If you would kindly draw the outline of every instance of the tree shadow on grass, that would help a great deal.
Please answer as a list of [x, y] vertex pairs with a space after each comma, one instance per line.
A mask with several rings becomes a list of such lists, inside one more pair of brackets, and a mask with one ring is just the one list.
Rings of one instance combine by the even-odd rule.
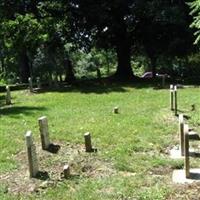
[[11, 115], [13, 116], [21, 114], [27, 115], [31, 115], [33, 113], [31, 112], [38, 111], [42, 111], [47, 109], [44, 107], [36, 107], [24, 106], [20, 106], [16, 107], [11, 105], [9, 106], [5, 106], [1, 108], [0, 109], [0, 115]]
[[152, 88], [153, 88], [158, 84], [147, 81], [141, 81], [137, 82], [135, 81], [119, 82], [103, 81], [99, 82], [94, 80], [88, 80], [86, 81], [81, 81], [77, 82], [72, 85], [66, 84], [67, 83], [63, 83], [58, 87], [44, 87], [36, 92], [37, 93], [56, 92], [78, 92], [86, 94], [94, 93], [97, 94], [104, 94], [114, 92], [118, 92], [122, 93], [129, 92], [129, 91], [126, 87], [135, 89]]

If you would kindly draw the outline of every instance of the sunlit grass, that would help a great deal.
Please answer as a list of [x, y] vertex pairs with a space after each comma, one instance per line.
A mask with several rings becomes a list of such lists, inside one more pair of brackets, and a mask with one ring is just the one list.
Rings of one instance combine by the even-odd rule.
[[[47, 91], [42, 93], [30, 94], [26, 91], [20, 91], [12, 92], [12, 98], [13, 106], [4, 106], [3, 92], [1, 95], [0, 124], [0, 173], [12, 171], [18, 167], [19, 163], [13, 159], [13, 155], [23, 150], [25, 145], [24, 139], [24, 135], [27, 130], [32, 130], [35, 139], [39, 141], [39, 131], [37, 119], [44, 115], [48, 117], [51, 141], [57, 141], [68, 142], [74, 144], [83, 144], [83, 134], [88, 131], [91, 132], [94, 145], [98, 148], [98, 156], [107, 161], [112, 163], [117, 173], [113, 176], [100, 179], [88, 178], [73, 179], [60, 184], [55, 188], [49, 188], [46, 194], [30, 195], [29, 198], [36, 199], [78, 199], [165, 199], [170, 192], [170, 173], [165, 177], [157, 180], [150, 172], [154, 168], [164, 167], [175, 168], [181, 165], [180, 162], [171, 160], [164, 152], [168, 146], [171, 146], [177, 143], [174, 139], [177, 134], [177, 119], [169, 109], [169, 93], [168, 89], [160, 90], [156, 90], [151, 87], [135, 85], [116, 85], [112, 86], [91, 86], [88, 88], [75, 88], [58, 91]], [[188, 122], [198, 129], [200, 107], [200, 89], [196, 88], [180, 89], [178, 95], [180, 113], [184, 112], [192, 118]], [[3, 185], [0, 191], [0, 199], [9, 198], [9, 195], [4, 194]], [[113, 114], [112, 110], [115, 106], [119, 106], [119, 114]], [[119, 172], [136, 174], [132, 176], [124, 176]], [[196, 105], [196, 111], [190, 111], [192, 103]], [[19, 197], [10, 197], [14, 199], [22, 198], [27, 199], [28, 197], [23, 195]]]

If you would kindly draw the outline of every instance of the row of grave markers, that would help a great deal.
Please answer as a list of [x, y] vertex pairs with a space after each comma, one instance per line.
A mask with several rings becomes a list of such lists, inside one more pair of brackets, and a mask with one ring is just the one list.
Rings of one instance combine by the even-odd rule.
[[[36, 147], [34, 143], [32, 133], [31, 131], [27, 131], [27, 132], [25, 135], [27, 151], [28, 162], [29, 168], [29, 173], [31, 178], [33, 177], [37, 177], [39, 170], [38, 160], [37, 158]], [[44, 150], [48, 150], [51, 144], [49, 137], [48, 123], [47, 118], [48, 117], [44, 116], [38, 119], [39, 125], [40, 134], [42, 149]], [[85, 151], [88, 152], [97, 152], [97, 149], [92, 147], [91, 138], [91, 136], [89, 132], [88, 132], [84, 134], [85, 144]], [[64, 165], [63, 170], [64, 177], [66, 178], [70, 176], [70, 170], [69, 165]]]
[[[184, 158], [184, 170], [174, 170], [173, 175], [173, 181], [179, 183], [183, 183], [192, 182], [196, 180], [199, 180], [200, 176], [200, 169], [190, 169], [190, 155], [191, 157], [190, 148], [190, 140], [200, 140], [199, 135], [196, 133], [192, 131], [190, 131], [189, 125], [184, 123], [182, 114], [180, 114], [179, 117], [179, 132], [180, 144], [180, 148], [178, 151], [178, 156], [177, 154], [176, 158]], [[192, 173], [195, 171], [196, 171], [196, 173]], [[191, 174], [191, 170], [193, 171]], [[195, 155], [195, 152], [194, 153]]]
[[[192, 140], [200, 140], [200, 138], [198, 134], [190, 129], [188, 124], [185, 124], [184, 119], [184, 115], [182, 114], [178, 114], [177, 90], [177, 86], [175, 85], [170, 85], [170, 109], [175, 112], [175, 116], [179, 116], [179, 135], [180, 145], [180, 149], [176, 150], [172, 150], [171, 153], [171, 157], [175, 156], [175, 158], [184, 158], [184, 170], [174, 170], [173, 175], [173, 181], [179, 183], [183, 183], [192, 182], [196, 180], [200, 180], [200, 169], [190, 169], [190, 160], [189, 141]], [[176, 154], [174, 155], [172, 155], [172, 154]]]
[[[6, 105], [10, 105], [12, 104], [11, 97], [11, 90], [9, 85], [7, 85], [6, 88], [6, 92], [5, 97]], [[33, 83], [32, 79], [30, 76], [28, 80], [29, 84], [29, 90], [30, 92], [34, 92]], [[37, 88], [40, 89], [41, 89], [41, 84], [40, 79], [38, 76], [36, 79]]]

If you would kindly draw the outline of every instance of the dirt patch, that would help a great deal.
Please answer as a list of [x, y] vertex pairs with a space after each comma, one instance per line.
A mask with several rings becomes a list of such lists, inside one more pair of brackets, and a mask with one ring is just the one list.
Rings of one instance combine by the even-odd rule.
[[171, 173], [172, 173], [173, 169], [171, 167], [167, 166], [160, 166], [155, 168], [154, 167], [151, 171], [150, 169], [150, 174], [154, 175], [158, 175], [165, 176]]
[[177, 185], [172, 185], [173, 189], [174, 192], [170, 194], [168, 198], [166, 199], [169, 200], [184, 200], [182, 199], [191, 200], [199, 200], [200, 198], [200, 192], [199, 194], [200, 187], [200, 183], [195, 183], [191, 184]]
[[29, 178], [29, 175], [26, 150], [23, 150], [13, 157], [19, 164], [18, 169], [14, 171], [0, 175], [0, 180], [1, 184], [5, 186], [5, 191], [14, 194], [24, 194], [32, 192], [39, 192], [49, 187], [54, 187], [60, 182], [64, 181], [63, 175], [62, 171], [65, 164], [69, 164], [71, 173], [71, 177], [69, 179], [74, 177], [97, 178], [108, 177], [113, 174], [116, 173], [112, 164], [98, 157], [100, 157], [97, 153], [86, 153], [83, 145], [73, 145], [68, 143], [66, 144], [60, 142], [56, 144], [59, 149], [57, 153], [53, 153], [48, 151], [42, 151], [40, 144], [36, 144], [39, 166], [40, 171], [37, 178]]

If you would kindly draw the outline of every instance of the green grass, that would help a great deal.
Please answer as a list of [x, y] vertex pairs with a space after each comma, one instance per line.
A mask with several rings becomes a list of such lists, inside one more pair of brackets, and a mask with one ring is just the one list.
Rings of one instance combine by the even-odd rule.
[[[15, 154], [25, 149], [24, 135], [27, 130], [31, 130], [36, 141], [39, 141], [38, 117], [45, 115], [48, 117], [50, 134], [51, 140], [64, 143], [77, 144], [83, 144], [83, 134], [89, 131], [92, 135], [93, 144], [99, 149], [97, 155], [91, 155], [111, 164], [115, 173], [109, 176], [97, 177], [88, 177], [82, 176], [61, 182], [55, 187], [50, 187], [43, 192], [30, 194], [13, 195], [6, 193], [6, 186], [0, 184], [0, 199], [86, 199], [159, 199], [166, 199], [173, 191], [171, 180], [171, 171], [162, 174], [162, 176], [155, 176], [150, 172], [157, 168], [169, 168], [173, 169], [183, 167], [183, 162], [171, 160], [164, 152], [168, 146], [172, 146], [178, 142], [176, 138], [178, 120], [169, 109], [169, 90], [156, 90], [147, 85], [132, 85], [93, 86], [87, 87], [69, 88], [65, 90], [55, 91], [48, 91], [31, 95], [26, 91], [20, 91], [12, 92], [13, 106], [5, 106], [4, 101], [3, 93], [0, 94], [0, 174], [8, 172], [13, 172], [19, 168], [20, 164], [14, 157]], [[200, 123], [200, 88], [187, 88], [178, 91], [180, 113], [183, 112], [190, 116], [189, 123], [200, 131], [197, 125]], [[119, 114], [113, 114], [112, 110], [115, 106], [119, 106]], [[190, 111], [192, 103], [196, 105], [196, 110], [192, 112]], [[129, 172], [131, 176], [126, 176]]]

